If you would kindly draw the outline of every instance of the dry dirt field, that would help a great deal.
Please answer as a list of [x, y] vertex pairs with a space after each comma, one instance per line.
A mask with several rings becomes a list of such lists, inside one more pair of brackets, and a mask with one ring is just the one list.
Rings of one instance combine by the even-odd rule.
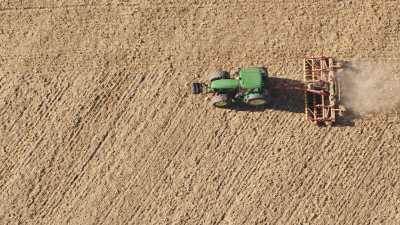
[[217, 110], [210, 107], [203, 97], [191, 95], [189, 84], [196, 80], [205, 80], [210, 72], [217, 68], [232, 69], [236, 66], [264, 65], [268, 67], [271, 76], [295, 80], [302, 80], [302, 58], [306, 55], [323, 53], [341, 59], [362, 58], [372, 62], [380, 61], [396, 65], [400, 64], [400, 2], [395, 0], [301, 0], [297, 1], [215, 0], [123, 0], [115, 1], [97, 0], [0, 0], [0, 224], [58, 225], [65, 224], [290, 224], [400, 224], [400, 115], [393, 113], [378, 113], [373, 116], [358, 117], [332, 128], [318, 128], [304, 120], [301, 98], [281, 93], [271, 107], [260, 111]]

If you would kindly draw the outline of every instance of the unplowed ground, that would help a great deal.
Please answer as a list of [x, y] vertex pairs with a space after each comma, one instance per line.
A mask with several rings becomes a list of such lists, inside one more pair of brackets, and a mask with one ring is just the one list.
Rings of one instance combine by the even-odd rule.
[[100, 1], [0, 0], [0, 224], [292, 224], [400, 224], [400, 115], [393, 113], [356, 118], [331, 128], [319, 128], [304, 121], [302, 97], [295, 94], [276, 93], [277, 101], [264, 111], [212, 109], [204, 98], [190, 94], [190, 82], [207, 79], [207, 74], [217, 68], [232, 69], [236, 66], [262, 65], [268, 67], [271, 76], [293, 80], [302, 80], [302, 58], [307, 55], [324, 53], [340, 59], [365, 58], [373, 62], [378, 60], [393, 64], [400, 63], [400, 2], [387, 0], [339, 1], [328, 0], [318, 1], [253, 1], [140, 0]]

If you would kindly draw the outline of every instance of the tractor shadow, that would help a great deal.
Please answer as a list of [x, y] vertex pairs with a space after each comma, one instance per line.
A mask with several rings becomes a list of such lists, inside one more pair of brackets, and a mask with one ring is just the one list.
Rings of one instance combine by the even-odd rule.
[[299, 90], [281, 90], [270, 88], [278, 85], [297, 86], [302, 85], [302, 82], [285, 78], [269, 77], [268, 82], [267, 88], [271, 94], [270, 103], [264, 106], [259, 106], [255, 107], [244, 104], [237, 104], [229, 108], [237, 111], [254, 111], [256, 112], [268, 110], [272, 110], [285, 111], [295, 113], [304, 113], [304, 92]]

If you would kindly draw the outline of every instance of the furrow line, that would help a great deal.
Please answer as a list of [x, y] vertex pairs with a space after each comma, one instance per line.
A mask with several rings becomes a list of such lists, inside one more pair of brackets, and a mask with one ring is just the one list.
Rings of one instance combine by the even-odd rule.
[[[117, 82], [109, 89], [107, 93], [102, 100], [98, 101], [92, 106], [88, 112], [87, 117], [89, 117], [91, 122], [92, 121], [96, 121], [101, 114], [101, 110], [97, 110], [95, 113], [94, 110], [97, 106], [100, 107], [105, 106], [106, 102], [110, 100], [111, 94], [123, 83], [120, 79], [119, 82]], [[71, 177], [74, 172], [75, 174], [75, 170], [69, 170], [68, 174], [65, 177], [72, 178], [65, 182], [68, 184], [63, 186], [70, 187], [65, 189], [65, 190], [61, 192], [61, 198], [58, 198], [58, 200], [55, 200], [53, 204], [49, 205], [48, 209], [47, 210], [43, 209], [44, 214], [40, 215], [44, 217], [48, 215], [51, 215], [56, 208], [61, 202], [63, 200], [62, 196], [66, 196], [64, 195], [69, 191], [76, 180], [79, 176], [79, 173], [72, 177]], [[75, 142], [74, 140], [77, 136], [78, 138], [79, 133], [75, 132], [76, 135], [73, 135], [69, 141], [69, 146], [71, 146], [71, 149], [75, 149], [79, 146], [79, 142]], [[53, 196], [59, 194], [53, 191], [53, 195], [48, 198], [49, 199], [54, 199], [54, 197]], [[106, 77], [110, 77], [110, 81], [111, 81], [112, 77], [109, 73]], [[80, 131], [84, 129], [84, 125], [83, 124], [81, 129], [79, 129]], [[92, 113], [94, 113], [94, 115], [92, 116], [88, 116]], [[91, 124], [89, 122], [85, 124]]]
[[[116, 124], [110, 129], [117, 129], [118, 126], [120, 121], [123, 121], [123, 117], [124, 118], [128, 115], [128, 111], [126, 107], [122, 107], [122, 109], [120, 108], [119, 107], [117, 111], [121, 113], [120, 114], [116, 119], [115, 118], [113, 124]], [[133, 84], [131, 88], [130, 85], [126, 90], [124, 94], [121, 98], [120, 103], [116, 104], [120, 106], [125, 106], [128, 101], [130, 101], [130, 90], [134, 90], [136, 88], [134, 82], [131, 84]], [[87, 194], [89, 189], [89, 185], [90, 183], [88, 183], [82, 192], [82, 194], [77, 195], [76, 198], [81, 198], [86, 195], [82, 195], [85, 193]], [[99, 165], [100, 166], [101, 166], [105, 164], [107, 162], [104, 162]], [[91, 182], [96, 178], [94, 176], [91, 180]], [[116, 142], [112, 142], [112, 147], [115, 143]], [[68, 212], [70, 213], [72, 209], [70, 207], [70, 210]], [[71, 219], [71, 217], [67, 219], [67, 221]], [[113, 173], [113, 171], [110, 171], [110, 173]], [[88, 160], [87, 163], [89, 162]], [[114, 164], [116, 163], [115, 161]]]

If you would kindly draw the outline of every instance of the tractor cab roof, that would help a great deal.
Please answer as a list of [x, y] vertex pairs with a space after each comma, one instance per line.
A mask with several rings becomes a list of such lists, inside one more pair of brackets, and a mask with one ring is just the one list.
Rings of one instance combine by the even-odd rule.
[[241, 69], [239, 74], [240, 84], [241, 88], [248, 89], [252, 89], [261, 88], [263, 84], [262, 85], [263, 71], [261, 68], [252, 67], [254, 68], [249, 68]]

